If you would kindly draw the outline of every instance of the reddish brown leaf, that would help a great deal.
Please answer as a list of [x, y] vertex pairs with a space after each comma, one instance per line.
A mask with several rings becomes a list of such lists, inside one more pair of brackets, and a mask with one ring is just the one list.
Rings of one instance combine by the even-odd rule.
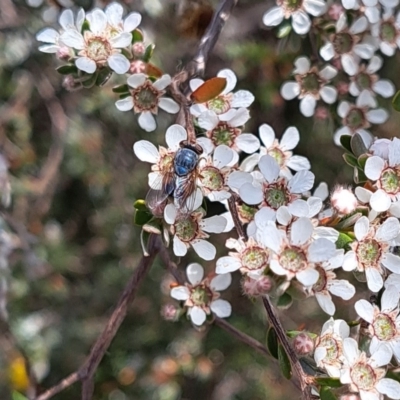
[[198, 88], [191, 94], [191, 100], [195, 103], [203, 103], [211, 100], [218, 96], [225, 89], [227, 81], [226, 78], [219, 77], [215, 77], [206, 81]]

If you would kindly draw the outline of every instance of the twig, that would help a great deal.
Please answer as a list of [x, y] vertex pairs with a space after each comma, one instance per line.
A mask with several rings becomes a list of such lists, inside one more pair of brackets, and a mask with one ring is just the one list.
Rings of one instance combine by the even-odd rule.
[[303, 393], [303, 398], [306, 400], [311, 400], [311, 395], [309, 383], [311, 382], [310, 378], [305, 374], [297, 357], [293, 349], [289, 343], [284, 329], [280, 321], [276, 316], [268, 296], [267, 295], [263, 297], [263, 301], [264, 307], [267, 313], [268, 320], [275, 330], [276, 333], [279, 340], [291, 362], [291, 365], [297, 376], [299, 380], [301, 389]]
[[238, 0], [221, 0], [206, 31], [203, 36], [195, 56], [186, 68], [189, 73], [190, 77], [197, 76], [203, 76], [204, 74], [206, 64], [210, 54], [216, 43], [223, 27], [230, 15]]
[[94, 386], [94, 376], [98, 366], [126, 316], [128, 307], [135, 297], [140, 284], [153, 263], [156, 256], [160, 249], [160, 242], [157, 236], [152, 235], [149, 241], [149, 257], [142, 257], [133, 275], [127, 284], [116, 306], [103, 331], [93, 346], [89, 355], [83, 365], [75, 372], [70, 375], [59, 383], [38, 396], [33, 400], [47, 400], [79, 380], [82, 381], [82, 400], [89, 400], [92, 398]]
[[247, 240], [247, 235], [243, 226], [240, 220], [236, 206], [235, 195], [234, 193], [231, 193], [231, 197], [228, 200], [229, 209], [231, 213], [235, 227], [240, 239]]

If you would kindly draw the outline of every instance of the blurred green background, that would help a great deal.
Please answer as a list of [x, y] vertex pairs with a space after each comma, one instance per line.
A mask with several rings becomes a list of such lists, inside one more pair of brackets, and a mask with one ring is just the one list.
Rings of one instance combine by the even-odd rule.
[[[0, 269], [2, 281], [8, 283], [0, 291], [1, 307], [8, 309], [8, 318], [2, 314], [0, 345], [0, 399], [11, 400], [14, 389], [23, 393], [27, 385], [24, 373], [22, 352], [28, 357], [38, 378], [39, 388], [49, 388], [80, 366], [103, 327], [126, 282], [131, 275], [140, 257], [139, 228], [133, 225], [133, 201], [146, 195], [148, 165], [140, 164], [132, 152], [132, 144], [139, 139], [147, 139], [162, 145], [166, 128], [174, 122], [174, 117], [160, 112], [157, 132], [147, 133], [140, 129], [133, 114], [119, 112], [114, 105], [116, 99], [111, 87], [122, 82], [121, 77], [113, 76], [104, 88], [67, 92], [62, 86], [63, 77], [54, 70], [60, 63], [51, 55], [39, 53], [34, 35], [45, 26], [55, 26], [62, 5], [91, 8], [93, 0], [2, 0], [0, 10], [0, 153], [9, 164], [9, 178], [12, 190], [12, 204], [7, 210], [3, 209], [2, 263]], [[97, 371], [94, 400], [152, 399], [157, 400], [187, 399], [250, 400], [299, 398], [297, 388], [282, 377], [274, 360], [260, 356], [215, 325], [196, 331], [186, 319], [174, 323], [163, 320], [160, 315], [161, 306], [174, 302], [168, 296], [171, 279], [157, 259], [141, 288], [121, 328]], [[272, 4], [265, 1], [241, 0], [227, 23], [207, 66], [206, 74], [209, 78], [223, 68], [232, 68], [238, 76], [237, 89], [249, 89], [256, 97], [245, 131], [258, 134], [258, 126], [263, 123], [272, 124], [279, 138], [288, 125], [297, 125], [301, 134], [301, 141], [295, 153], [309, 157], [317, 182], [352, 184], [352, 170], [341, 161], [342, 151], [332, 143], [332, 134], [339, 121], [334, 118], [305, 118], [298, 112], [298, 100], [285, 103], [278, 93], [283, 81], [289, 79], [295, 56], [311, 53], [308, 44], [291, 35], [278, 43], [275, 32], [262, 27], [261, 16]], [[154, 63], [172, 76], [192, 57], [200, 34], [216, 2], [181, 0], [124, 0], [126, 10], [142, 12], [142, 27], [148, 43], [156, 43]], [[233, 304], [233, 315], [228, 322], [264, 343], [267, 324], [262, 307], [242, 295], [239, 283], [239, 274], [235, 274], [232, 287], [222, 296]], [[281, 316], [285, 326], [292, 329], [306, 328], [319, 333], [321, 323], [327, 319], [313, 298], [294, 305]], [[63, 400], [80, 399], [80, 385], [76, 384], [53, 398]], [[385, 137], [395, 132], [399, 122], [397, 115], [374, 133]], [[344, 303], [337, 300], [338, 317], [351, 318], [355, 315]], [[229, 234], [212, 237], [218, 248], [218, 256], [225, 255], [224, 244]], [[182, 271], [189, 262], [197, 260], [193, 251], [178, 262]], [[384, 73], [395, 76], [394, 57], [384, 68]], [[214, 271], [214, 262], [201, 262], [207, 271]], [[211, 212], [220, 212], [223, 208], [211, 207]], [[389, 100], [383, 103], [390, 109]], [[97, 2], [102, 7], [108, 2]]]

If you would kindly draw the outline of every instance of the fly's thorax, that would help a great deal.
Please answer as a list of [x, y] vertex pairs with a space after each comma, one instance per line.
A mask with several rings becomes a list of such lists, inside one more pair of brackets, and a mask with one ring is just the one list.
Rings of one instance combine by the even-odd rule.
[[174, 171], [177, 176], [182, 177], [187, 175], [194, 171], [196, 167], [199, 160], [199, 155], [193, 150], [189, 148], [182, 148], [177, 151], [175, 156], [174, 163]]

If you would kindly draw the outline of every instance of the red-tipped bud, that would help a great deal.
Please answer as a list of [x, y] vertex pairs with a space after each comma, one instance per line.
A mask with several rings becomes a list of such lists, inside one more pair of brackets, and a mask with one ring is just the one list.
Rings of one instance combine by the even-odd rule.
[[311, 338], [307, 333], [301, 332], [303, 333], [298, 334], [293, 340], [293, 347], [297, 355], [305, 355], [311, 353], [314, 349], [314, 342]]
[[354, 212], [358, 205], [358, 201], [352, 190], [341, 187], [337, 187], [334, 191], [331, 196], [331, 204], [336, 212], [342, 215], [346, 215]]
[[136, 60], [131, 62], [129, 72], [133, 74], [142, 73], [144, 73], [146, 70], [146, 63], [140, 60]]
[[266, 276], [262, 276], [257, 279], [254, 279], [247, 277], [242, 280], [242, 287], [244, 294], [250, 297], [255, 297], [267, 294], [271, 289], [272, 285], [272, 281], [270, 277]]
[[137, 42], [132, 45], [132, 51], [134, 56], [137, 57], [141, 57], [144, 55], [146, 48], [143, 42]]
[[170, 321], [177, 321], [179, 317], [179, 313], [177, 307], [171, 304], [167, 304], [163, 306], [161, 310], [161, 315], [165, 320]]

